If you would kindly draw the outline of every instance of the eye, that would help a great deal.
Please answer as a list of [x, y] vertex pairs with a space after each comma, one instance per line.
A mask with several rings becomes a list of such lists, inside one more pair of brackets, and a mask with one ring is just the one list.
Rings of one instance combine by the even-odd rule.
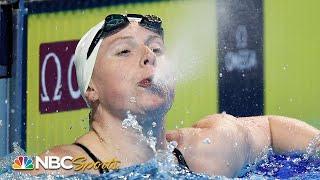
[[154, 51], [152, 52], [158, 55], [164, 54], [163, 53], [163, 52], [161, 48], [155, 48], [151, 50]]
[[125, 50], [121, 50], [121, 51], [115, 54], [118, 56], [124, 56], [128, 55], [131, 51], [127, 49], [123, 49]]

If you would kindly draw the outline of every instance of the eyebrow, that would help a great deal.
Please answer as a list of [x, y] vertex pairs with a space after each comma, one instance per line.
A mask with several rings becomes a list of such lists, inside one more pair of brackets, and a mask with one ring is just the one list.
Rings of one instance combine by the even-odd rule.
[[135, 37], [131, 36], [121, 36], [123, 37], [118, 37], [114, 39], [109, 43], [112, 44], [117, 41], [120, 40], [132, 39]]
[[[134, 39], [134, 37], [132, 36], [121, 36], [123, 37], [118, 37], [114, 39], [109, 43], [112, 44], [113, 44], [118, 41], [121, 40]], [[161, 37], [157, 35], [149, 35], [147, 39], [144, 43], [148, 45], [150, 42], [151, 44], [151, 41], [155, 39], [160, 39], [161, 41]]]
[[145, 44], [149, 44], [152, 40], [157, 39], [157, 38], [161, 40], [161, 37], [157, 35], [150, 35], [149, 37], [148, 35], [147, 41], [146, 39]]

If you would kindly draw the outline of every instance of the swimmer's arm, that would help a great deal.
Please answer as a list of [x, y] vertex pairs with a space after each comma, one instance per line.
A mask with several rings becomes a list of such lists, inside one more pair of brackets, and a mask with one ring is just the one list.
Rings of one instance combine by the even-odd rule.
[[250, 153], [249, 151], [248, 161], [251, 162], [262, 153], [269, 147], [272, 147], [274, 151], [279, 153], [283, 152], [298, 151], [305, 151], [307, 147], [310, 142], [320, 131], [304, 122], [296, 119], [286, 117], [278, 116], [258, 116], [256, 117], [248, 117], [238, 118], [242, 124], [247, 130], [248, 141], [247, 142], [250, 147]]
[[193, 172], [204, 173], [211, 175], [221, 175], [229, 177], [235, 177], [246, 163], [247, 153], [250, 149], [247, 142], [247, 129], [241, 126], [241, 122], [231, 115], [221, 114], [216, 114], [205, 117], [193, 125], [192, 128], [183, 128], [167, 132], [166, 137], [168, 141], [174, 141], [178, 142], [178, 148], [184, 156], [188, 165]]
[[320, 131], [304, 122], [296, 119], [286, 117], [278, 116], [267, 116], [268, 118], [270, 129], [271, 140], [271, 144], [273, 148], [276, 152], [301, 151], [305, 151], [308, 146], [310, 142], [316, 135], [320, 134]]
[[259, 157], [265, 154], [265, 153], [271, 145], [271, 139], [270, 128], [268, 118], [267, 116], [256, 116], [254, 117], [241, 117], [236, 119], [238, 119], [237, 123], [238, 123], [242, 126], [244, 130], [243, 131], [246, 137], [244, 142], [243, 143], [248, 147], [248, 151], [244, 153], [247, 158], [246, 159], [246, 163], [252, 163]]

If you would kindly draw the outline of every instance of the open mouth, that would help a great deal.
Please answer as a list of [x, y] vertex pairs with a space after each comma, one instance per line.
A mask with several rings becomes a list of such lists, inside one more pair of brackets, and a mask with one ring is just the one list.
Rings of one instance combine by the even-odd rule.
[[153, 80], [154, 78], [153, 74], [152, 76], [148, 76], [150, 77], [144, 79], [139, 82], [138, 81], [138, 86], [146, 89], [147, 91], [152, 93], [153, 94], [163, 97], [165, 95], [165, 91], [162, 86], [156, 83], [155, 84]]
[[139, 82], [138, 81], [138, 86], [145, 88], [146, 88], [150, 87], [153, 83], [152, 82], [153, 76], [151, 76], [149, 77], [144, 79]]

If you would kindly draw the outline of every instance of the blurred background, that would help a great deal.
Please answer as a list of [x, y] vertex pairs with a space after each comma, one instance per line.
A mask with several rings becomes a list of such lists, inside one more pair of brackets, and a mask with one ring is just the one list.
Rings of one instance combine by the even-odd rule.
[[116, 13], [124, 14], [129, 13], [154, 14], [162, 18], [165, 32], [165, 42], [168, 56], [179, 66], [176, 70], [179, 76], [174, 104], [167, 117], [167, 128], [172, 129], [190, 126], [196, 121], [209, 114], [226, 112], [235, 116], [251, 116], [269, 114], [288, 116], [300, 119], [320, 129], [320, 83], [318, 70], [320, 65], [320, 35], [319, 12], [320, 1], [316, 0], [302, 1], [298, 0], [147, 0], [4, 0], [0, 1], [0, 157], [11, 152], [14, 141], [29, 154], [39, 153], [54, 145], [71, 143], [79, 136], [88, 131], [88, 110], [81, 96], [77, 85], [73, 60], [74, 51], [78, 41], [88, 29], [102, 20], [109, 14]]

